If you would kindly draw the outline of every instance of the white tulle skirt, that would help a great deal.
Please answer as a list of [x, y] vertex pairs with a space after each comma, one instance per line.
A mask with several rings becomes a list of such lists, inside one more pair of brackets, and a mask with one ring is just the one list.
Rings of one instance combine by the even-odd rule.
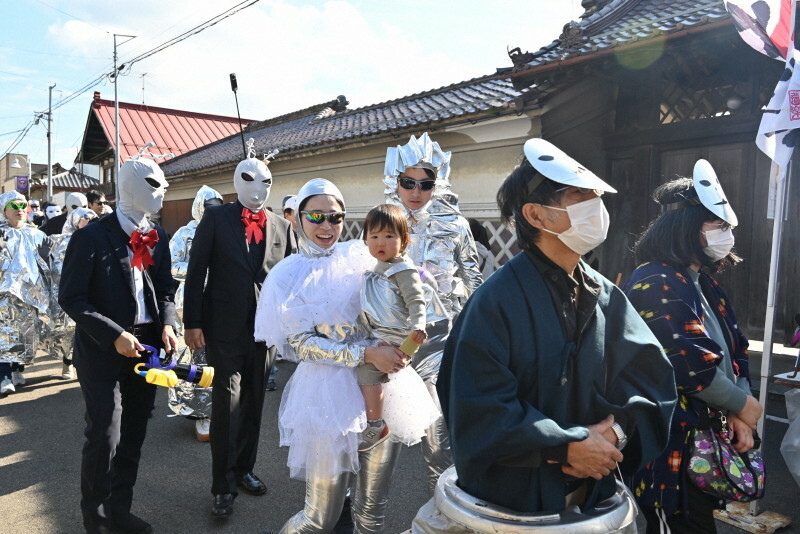
[[288, 382], [282, 397], [279, 415], [280, 445], [289, 447], [288, 464], [291, 478], [332, 478], [344, 472], [357, 472], [359, 467], [357, 450], [361, 434], [366, 426], [366, 417], [363, 397], [358, 386], [354, 368], [302, 361], [298, 365], [293, 375]]
[[[358, 451], [362, 431], [366, 428], [366, 415], [363, 397], [357, 382], [355, 369], [321, 363], [301, 361], [285, 387], [279, 412], [280, 446], [289, 446], [288, 463], [291, 477], [302, 479], [333, 478], [345, 472], [357, 472], [359, 468]], [[409, 367], [389, 375], [390, 379], [384, 386], [384, 418], [388, 424], [394, 440], [410, 445], [418, 443], [427, 429], [437, 418], [439, 413], [421, 379], [413, 369]]]
[[409, 366], [396, 373], [389, 374], [389, 382], [383, 384], [384, 402], [384, 418], [391, 432], [391, 439], [410, 446], [420, 442], [425, 433], [426, 429], [438, 419], [440, 412], [434, 403], [423, 381], [414, 369]]

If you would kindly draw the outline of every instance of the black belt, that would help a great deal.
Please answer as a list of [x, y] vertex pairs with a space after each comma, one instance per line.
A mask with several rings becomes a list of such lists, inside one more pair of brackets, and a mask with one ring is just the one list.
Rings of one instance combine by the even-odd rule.
[[138, 324], [125, 328], [126, 331], [132, 334], [138, 338], [141, 336], [157, 334], [157, 326], [155, 322], [148, 323]]

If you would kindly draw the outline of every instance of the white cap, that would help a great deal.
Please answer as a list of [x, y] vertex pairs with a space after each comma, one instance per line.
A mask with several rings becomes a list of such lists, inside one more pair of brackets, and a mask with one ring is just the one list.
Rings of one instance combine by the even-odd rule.
[[693, 172], [693, 181], [695, 190], [701, 203], [710, 211], [724, 221], [734, 227], [738, 225], [738, 219], [726, 197], [718, 178], [713, 168], [709, 162], [703, 159], [696, 161]]
[[534, 138], [527, 141], [524, 146], [524, 154], [536, 171], [553, 181], [564, 185], [612, 193], [616, 193], [616, 190], [582, 165], [551, 143], [540, 138]]

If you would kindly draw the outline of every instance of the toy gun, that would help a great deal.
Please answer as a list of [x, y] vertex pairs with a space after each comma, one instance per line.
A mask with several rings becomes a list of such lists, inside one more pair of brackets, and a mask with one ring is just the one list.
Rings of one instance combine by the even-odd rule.
[[135, 373], [145, 378], [148, 383], [164, 387], [174, 387], [181, 380], [196, 384], [200, 387], [205, 388], [211, 387], [214, 374], [214, 368], [206, 365], [184, 364], [178, 364], [177, 359], [173, 357], [167, 365], [163, 366], [159, 350], [149, 345], [143, 345], [146, 353], [149, 353], [149, 359], [147, 364], [143, 363], [137, 364], [134, 368]]

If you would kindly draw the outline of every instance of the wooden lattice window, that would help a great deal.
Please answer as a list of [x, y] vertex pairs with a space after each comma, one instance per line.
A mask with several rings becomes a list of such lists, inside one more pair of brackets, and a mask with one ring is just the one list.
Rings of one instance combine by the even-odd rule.
[[674, 82], [667, 82], [661, 98], [659, 124], [669, 124], [693, 120], [706, 119], [730, 115], [732, 110], [727, 103], [736, 95], [734, 86], [730, 84], [721, 86], [702, 88], [686, 87]]

